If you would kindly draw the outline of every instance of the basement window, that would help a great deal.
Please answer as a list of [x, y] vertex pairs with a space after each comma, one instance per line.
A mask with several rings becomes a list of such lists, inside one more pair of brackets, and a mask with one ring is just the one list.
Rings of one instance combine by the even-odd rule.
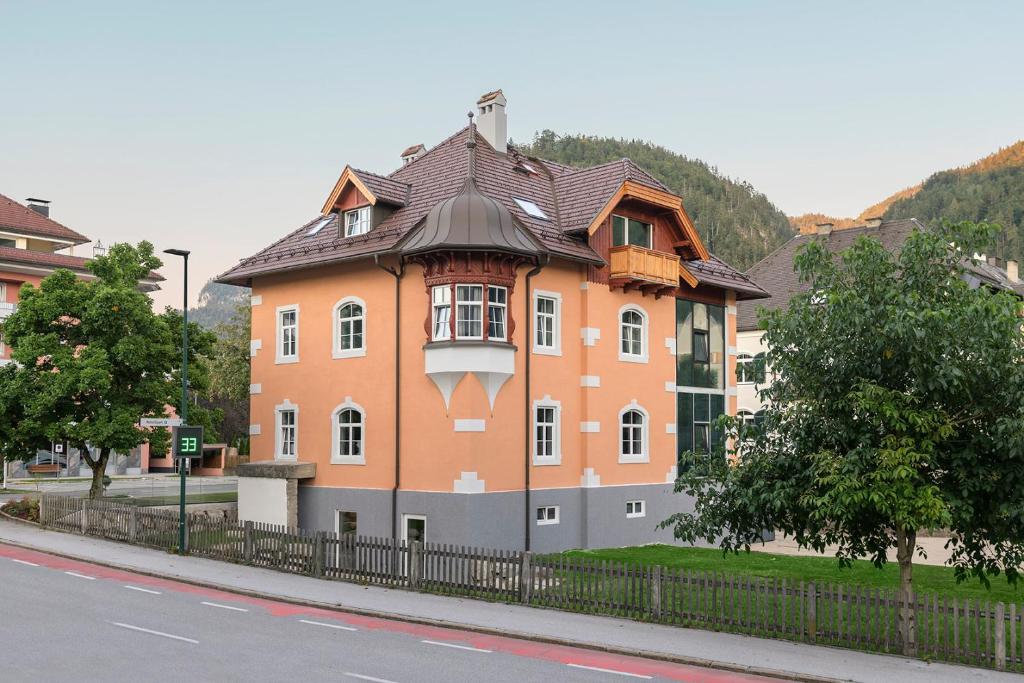
[[544, 220], [548, 220], [548, 218], [541, 208], [531, 201], [519, 198], [513, 198], [517, 205], [527, 214], [532, 217]]
[[545, 506], [536, 508], [536, 513], [537, 525], [551, 525], [559, 523], [559, 506]]

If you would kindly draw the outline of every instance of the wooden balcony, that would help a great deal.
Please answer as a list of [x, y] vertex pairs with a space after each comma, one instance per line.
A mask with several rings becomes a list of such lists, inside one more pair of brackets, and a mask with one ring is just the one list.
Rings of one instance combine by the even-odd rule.
[[645, 294], [651, 291], [660, 295], [664, 290], [679, 286], [680, 270], [679, 255], [652, 250], [632, 245], [611, 247], [610, 252], [610, 268], [609, 277], [611, 286], [620, 286], [626, 289], [640, 288]]

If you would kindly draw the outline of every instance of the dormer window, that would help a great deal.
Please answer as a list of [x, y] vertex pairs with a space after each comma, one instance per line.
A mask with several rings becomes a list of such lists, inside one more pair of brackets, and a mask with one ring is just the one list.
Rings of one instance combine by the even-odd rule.
[[613, 215], [612, 222], [613, 241], [611, 246], [623, 246], [628, 245], [637, 246], [649, 249], [653, 249], [653, 234], [652, 225], [638, 220], [617, 215]]
[[344, 217], [344, 236], [349, 237], [367, 233], [370, 229], [370, 205], [345, 212]]

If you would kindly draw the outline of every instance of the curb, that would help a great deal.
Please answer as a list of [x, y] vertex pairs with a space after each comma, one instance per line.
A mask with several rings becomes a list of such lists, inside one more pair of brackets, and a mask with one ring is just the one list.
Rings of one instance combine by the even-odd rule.
[[[634, 650], [595, 643], [515, 631], [509, 631], [443, 620], [382, 611], [351, 607], [260, 592], [174, 574], [162, 573], [82, 556], [71, 553], [46, 549], [0, 537], [0, 543], [47, 554], [151, 577], [212, 589], [243, 596], [355, 615], [480, 634], [575, 648], [737, 673], [781, 679], [803, 683], [843, 683], [849, 680], [736, 664], [714, 660], [676, 655], [656, 651]], [[40, 529], [44, 531], [61, 531]]]

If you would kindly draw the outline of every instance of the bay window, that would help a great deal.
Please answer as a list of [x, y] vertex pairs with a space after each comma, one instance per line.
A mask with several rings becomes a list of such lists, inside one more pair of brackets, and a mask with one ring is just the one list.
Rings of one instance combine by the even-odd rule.
[[482, 293], [483, 289], [482, 285], [456, 285], [456, 339], [482, 339], [483, 307]]
[[481, 283], [477, 284], [445, 284], [431, 287], [430, 341], [460, 340], [490, 340], [498, 342], [508, 342], [510, 333], [509, 296], [509, 287]]
[[436, 286], [432, 288], [432, 318], [433, 322], [432, 327], [433, 331], [432, 336], [432, 340], [442, 340], [450, 338], [451, 306], [451, 288], [448, 286]]
[[507, 314], [507, 289], [503, 287], [488, 286], [488, 305], [487, 309], [488, 319], [488, 338], [497, 341], [505, 341], [507, 334], [506, 328]]

